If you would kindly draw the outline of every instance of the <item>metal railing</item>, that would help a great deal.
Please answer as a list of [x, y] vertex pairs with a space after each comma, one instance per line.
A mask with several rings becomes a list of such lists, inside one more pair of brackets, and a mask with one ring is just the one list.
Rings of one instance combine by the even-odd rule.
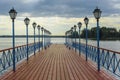
[[[107, 71], [108, 70], [113, 73], [119, 77], [120, 77], [120, 52], [110, 50], [102, 48], [99, 48], [100, 52], [100, 66], [104, 67]], [[96, 64], [97, 62], [97, 55], [98, 57], [97, 52], [97, 47], [96, 46], [88, 45], [87, 46], [88, 53], [87, 54], [88, 54], [88, 58], [95, 62]], [[84, 55], [86, 55], [86, 48], [86, 44], [83, 44], [82, 42], [81, 46], [81, 50]], [[79, 43], [74, 43], [73, 42], [72, 47], [76, 48], [75, 47], [79, 50]]]
[[[4, 72], [6, 70], [13, 65], [13, 56], [12, 51], [13, 53], [13, 48], [10, 48], [6, 49], [0, 50], [0, 73]], [[26, 47], [27, 49], [26, 45], [22, 45], [20, 46], [16, 46], [15, 49], [15, 62], [17, 63], [22, 60], [26, 58], [27, 54], [26, 51]], [[34, 51], [34, 43], [32, 43], [28, 45], [29, 53], [30, 56]], [[35, 46], [36, 50], [39, 49], [39, 45], [41, 45], [42, 48], [42, 42], [38, 43], [36, 43]]]

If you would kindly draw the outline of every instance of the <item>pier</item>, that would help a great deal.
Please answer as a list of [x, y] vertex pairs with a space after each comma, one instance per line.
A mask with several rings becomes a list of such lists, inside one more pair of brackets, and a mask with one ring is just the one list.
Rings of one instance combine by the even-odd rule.
[[34, 55], [29, 58], [29, 61], [24, 61], [21, 63], [17, 65], [17, 68], [15, 72], [13, 71], [12, 70], [0, 77], [0, 80], [116, 80], [115, 77], [114, 77], [108, 73], [104, 70], [100, 69], [102, 70], [98, 72], [97, 69], [96, 65], [90, 60], [86, 62], [85, 57], [82, 53], [79, 57], [78, 53], [74, 53], [76, 52], [72, 49], [69, 49], [69, 48], [62, 44], [53, 44], [51, 45], [45, 49], [39, 52], [38, 51], [34, 57]]
[[[51, 32], [48, 29], [52, 27], [54, 29], [52, 26], [45, 27], [40, 25], [35, 22], [32, 23], [33, 30], [33, 34], [29, 34], [29, 27], [28, 29], [31, 20], [27, 17], [24, 20], [25, 25], [26, 29], [26, 34], [24, 35], [16, 35], [15, 32], [15, 25], [14, 27], [16, 16], [17, 16], [17, 12], [14, 8], [10, 9], [9, 13], [10, 17], [12, 20], [12, 35], [5, 36], [10, 38], [11, 36], [12, 40], [10, 44], [12, 44], [12, 47], [5, 49], [0, 50], [0, 80], [120, 80], [120, 52], [112, 50], [105, 48], [100, 47], [101, 33], [99, 22], [101, 15], [102, 11], [97, 7], [96, 7], [93, 12], [97, 24], [95, 28], [93, 28], [93, 32], [96, 32], [94, 33], [90, 32], [88, 29], [89, 18], [87, 16], [84, 18], [84, 22], [86, 27], [82, 33], [84, 33], [84, 37], [83, 37], [81, 35], [81, 31], [82, 23], [78, 21], [77, 25], [70, 27], [70, 29], [63, 33], [61, 31], [65, 29], [63, 25], [63, 29], [60, 30], [63, 36], [57, 35], [58, 36], [53, 36]], [[93, 39], [87, 34], [95, 34], [93, 38], [94, 39], [96, 43], [96, 46], [88, 44], [88, 38]], [[60, 39], [61, 37], [64, 42], [60, 43], [54, 43], [54, 42], [58, 40], [54, 40], [52, 44], [51, 40], [52, 38], [56, 38], [56, 37]], [[16, 46], [20, 42], [16, 43], [16, 39], [18, 37], [25, 38], [21, 45], [17, 46]], [[34, 37], [33, 38], [32, 44], [29, 39], [30, 37]], [[117, 31], [113, 29], [111, 30], [110, 28], [109, 32], [114, 32]], [[58, 23], [60, 22], [59, 20], [55, 26], [59, 26]], [[84, 41], [80, 41], [82, 40], [82, 38], [84, 38]], [[52, 23], [49, 24], [55, 24], [56, 22]], [[36, 32], [36, 27], [37, 29], [37, 35]], [[0, 37], [5, 37], [4, 35]], [[43, 21], [47, 22], [46, 20]], [[4, 43], [7, 44], [7, 42]], [[59, 32], [59, 27], [58, 30]]]

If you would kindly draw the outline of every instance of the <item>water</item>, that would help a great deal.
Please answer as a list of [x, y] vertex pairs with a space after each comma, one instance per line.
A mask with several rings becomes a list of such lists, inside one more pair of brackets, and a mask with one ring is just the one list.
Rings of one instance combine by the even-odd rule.
[[[100, 48], [105, 48], [105, 49], [113, 50], [114, 51], [120, 52], [120, 41], [117, 41], [117, 40], [116, 41], [100, 41]], [[94, 40], [88, 40], [88, 44], [93, 46], [97, 46], [97, 41]], [[85, 39], [81, 39], [81, 43], [86, 43], [86, 40]], [[73, 39], [72, 41], [75, 42], [75, 39]], [[79, 42], [79, 39], [76, 40], [77, 42]], [[71, 40], [70, 40], [71, 41]]]
[[[120, 52], [120, 41], [100, 41], [100, 47], [103, 48], [111, 50]], [[88, 40], [88, 44], [95, 46], [97, 46], [97, 41], [93, 40]], [[85, 40], [81, 40], [81, 42], [85, 43]]]
[[[120, 41], [100, 41], [100, 47], [107, 49], [110, 49], [111, 50], [120, 52]], [[0, 50], [12, 47], [12, 38], [0, 38]], [[17, 38], [15, 39], [16, 45], [17, 46], [26, 44], [26, 38]], [[56, 43], [61, 44], [65, 43], [65, 38], [52, 38], [51, 41], [52, 43]], [[94, 40], [88, 40], [88, 44], [95, 46], [96, 46], [97, 42]], [[29, 43], [33, 43], [34, 38], [33, 40], [33, 38], [29, 38]], [[80, 40], [82, 41], [80, 42], [85, 43], [85, 40], [83, 39]], [[36, 41], [38, 41], [38, 38], [36, 38]], [[77, 41], [78, 43], [78, 38]], [[73, 40], [74, 42], [74, 39]]]
[[[12, 46], [12, 38], [0, 38], [0, 50], [8, 48], [11, 48]], [[26, 43], [26, 38], [15, 38], [15, 46], [25, 45]], [[33, 43], [33, 38], [29, 38], [29, 43]]]

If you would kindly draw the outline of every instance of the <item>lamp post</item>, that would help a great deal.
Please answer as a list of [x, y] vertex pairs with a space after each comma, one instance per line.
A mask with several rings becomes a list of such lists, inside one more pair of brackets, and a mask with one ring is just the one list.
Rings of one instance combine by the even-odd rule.
[[34, 33], [34, 56], [35, 54], [36, 48], [35, 37], [35, 29], [37, 24], [35, 22], [31, 25], [33, 25]]
[[40, 25], [37, 26], [38, 30], [39, 38], [38, 36], [39, 46], [39, 53], [40, 51]]
[[66, 43], [68, 46], [68, 31], [66, 31]]
[[26, 17], [24, 20], [26, 27], [26, 38], [27, 50], [27, 62], [29, 57], [28, 50], [28, 27], [30, 20], [30, 19]]
[[49, 46], [51, 42], [51, 37], [50, 37], [52, 33], [49, 31]]
[[14, 73], [16, 69], [15, 58], [15, 38], [14, 25], [14, 21], [17, 15], [16, 9], [15, 11], [13, 7], [9, 12], [9, 14], [12, 20], [12, 35], [13, 45], [12, 43], [13, 49], [13, 69]]
[[65, 31], [65, 44], [67, 44], [67, 33]]
[[75, 53], [76, 51], [76, 30], [77, 26], [75, 25], [74, 24], [74, 29], [75, 41]]
[[52, 33], [49, 31], [49, 46], [51, 42], [51, 37], [50, 37]]
[[71, 44], [70, 42], [71, 36], [70, 38], [71, 32], [71, 30], [68, 31], [69, 43], [69, 48]]
[[88, 36], [88, 30], [87, 29], [89, 20], [86, 16], [84, 19], [84, 22], [86, 26], [86, 60], [87, 62], [88, 55], [87, 48]]
[[81, 53], [81, 42], [80, 39], [81, 41], [80, 36], [80, 31], [82, 24], [81, 22], [78, 22], [79, 34], [79, 57]]
[[46, 31], [48, 31], [44, 28], [43, 32], [44, 30], [43, 34], [44, 33], [43, 39], [44, 43], [43, 42], [44, 46], [44, 50], [46, 46]]
[[44, 28], [42, 27], [41, 26], [42, 36], [42, 51], [43, 49], [43, 45], [44, 47], [43, 42], [43, 32]]
[[49, 41], [50, 35], [50, 31], [47, 31], [47, 46], [49, 46]]
[[102, 11], [100, 9], [96, 8], [93, 12], [95, 19], [96, 17], [97, 23], [97, 54], [98, 54], [97, 58], [98, 70], [99, 72], [100, 70], [100, 57], [99, 44], [99, 20], [101, 16]]
[[73, 38], [72, 40], [73, 36], [73, 27], [71, 27], [71, 44], [73, 47]]

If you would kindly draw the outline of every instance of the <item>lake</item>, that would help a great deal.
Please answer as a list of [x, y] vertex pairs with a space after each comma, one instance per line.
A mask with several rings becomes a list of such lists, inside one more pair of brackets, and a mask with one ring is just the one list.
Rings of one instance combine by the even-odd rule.
[[[110, 49], [111, 50], [120, 52], [120, 41], [100, 41], [100, 47], [107, 49]], [[0, 50], [12, 47], [12, 38], [0, 38]], [[15, 38], [16, 47], [17, 46], [26, 44], [26, 38]], [[65, 38], [52, 38], [51, 41], [53, 43], [64, 44], [65, 42]], [[97, 42], [94, 40], [88, 40], [88, 44], [95, 46], [96, 46]], [[33, 38], [29, 38], [29, 43], [33, 43], [34, 41], [33, 42], [34, 39]], [[85, 40], [83, 39], [81, 39], [81, 43], [85, 43]], [[36, 38], [36, 43], [38, 40], [38, 38]], [[78, 38], [77, 41], [78, 43]], [[74, 39], [73, 40], [74, 42]]]

